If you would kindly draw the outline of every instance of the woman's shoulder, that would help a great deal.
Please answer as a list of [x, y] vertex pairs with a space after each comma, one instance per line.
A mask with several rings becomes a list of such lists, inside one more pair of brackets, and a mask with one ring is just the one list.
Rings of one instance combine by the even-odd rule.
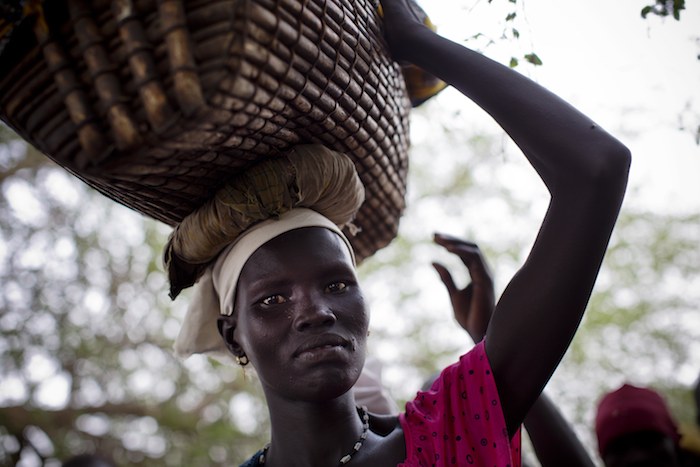
[[381, 437], [388, 437], [398, 431], [402, 431], [398, 415], [387, 415], [370, 413], [369, 425], [371, 431]]
[[358, 465], [365, 467], [398, 465], [405, 460], [406, 452], [404, 433], [399, 421], [399, 417], [395, 415], [386, 415], [370, 414], [370, 420], [371, 442], [366, 457], [359, 459]]

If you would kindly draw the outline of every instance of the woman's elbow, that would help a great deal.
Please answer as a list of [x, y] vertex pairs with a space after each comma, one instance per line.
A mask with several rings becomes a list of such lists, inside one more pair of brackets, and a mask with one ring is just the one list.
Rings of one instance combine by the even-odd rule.
[[605, 158], [608, 166], [605, 171], [606, 172], [617, 178], [622, 178], [626, 181], [629, 173], [632, 157], [629, 148], [617, 140], [614, 140], [605, 151]]
[[603, 184], [611, 187], [626, 187], [631, 163], [631, 152], [626, 146], [614, 138], [609, 137], [594, 144], [590, 149], [589, 147], [589, 155], [593, 156], [587, 159], [592, 162], [588, 166], [588, 174], [595, 183], [597, 185]]

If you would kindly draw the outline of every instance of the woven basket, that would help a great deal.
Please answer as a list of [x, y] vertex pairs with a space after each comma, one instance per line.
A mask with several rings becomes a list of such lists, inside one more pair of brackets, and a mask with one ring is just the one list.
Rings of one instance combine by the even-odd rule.
[[27, 2], [22, 20], [5, 39], [0, 58], [0, 110], [2, 119], [42, 152], [105, 195], [144, 214], [173, 226], [211, 196], [224, 180], [261, 158], [272, 157], [299, 143], [321, 143], [352, 156], [367, 191], [367, 199], [355, 221], [361, 232], [352, 241], [361, 260], [393, 240], [404, 205], [407, 168], [409, 102], [400, 68], [390, 58], [383, 42], [375, 5], [369, 0], [116, 0]]

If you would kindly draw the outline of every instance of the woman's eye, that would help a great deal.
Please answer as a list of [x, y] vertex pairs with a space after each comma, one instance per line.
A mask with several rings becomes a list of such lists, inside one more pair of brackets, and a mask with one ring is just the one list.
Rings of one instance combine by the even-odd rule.
[[326, 288], [326, 290], [331, 293], [335, 293], [342, 292], [347, 286], [348, 285], [344, 282], [338, 281], [340, 282], [336, 282], [329, 284]]
[[283, 303], [286, 301], [283, 296], [279, 295], [280, 294], [276, 294], [267, 297], [261, 300], [262, 305], [274, 305]]

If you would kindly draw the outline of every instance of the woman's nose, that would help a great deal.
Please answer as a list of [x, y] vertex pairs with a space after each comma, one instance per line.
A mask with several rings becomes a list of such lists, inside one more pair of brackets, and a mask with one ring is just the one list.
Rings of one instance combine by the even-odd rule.
[[313, 300], [307, 300], [302, 303], [300, 303], [294, 317], [295, 320], [294, 325], [297, 331], [303, 331], [319, 327], [325, 327], [330, 326], [336, 322], [337, 318], [334, 313], [327, 304]]

